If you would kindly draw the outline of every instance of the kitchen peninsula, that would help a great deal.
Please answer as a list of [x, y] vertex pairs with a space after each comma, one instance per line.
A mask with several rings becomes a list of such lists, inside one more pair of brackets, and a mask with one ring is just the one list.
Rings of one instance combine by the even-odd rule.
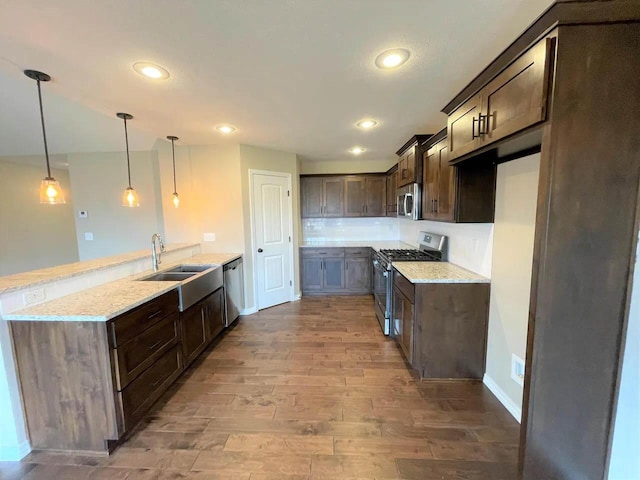
[[[32, 448], [36, 450], [57, 450], [108, 453], [128, 434], [151, 406], [225, 327], [224, 293], [222, 286], [222, 267], [239, 258], [241, 254], [200, 254], [198, 244], [167, 248], [173, 260], [162, 265], [159, 273], [179, 269], [215, 273], [220, 281], [194, 305], [182, 311], [179, 292], [182, 281], [147, 281], [151, 271], [144, 271], [2, 315], [9, 322], [17, 363], [18, 375]], [[14, 287], [10, 286], [11, 277], [5, 277], [4, 294], [46, 286], [46, 282], [68, 280], [72, 277], [100, 276], [104, 279], [117, 275], [113, 268], [137, 268], [132, 264], [148, 261], [148, 255], [132, 254], [49, 269], [45, 271], [16, 275]], [[193, 272], [190, 277], [197, 278], [199, 274]], [[196, 280], [185, 278], [185, 283]]]

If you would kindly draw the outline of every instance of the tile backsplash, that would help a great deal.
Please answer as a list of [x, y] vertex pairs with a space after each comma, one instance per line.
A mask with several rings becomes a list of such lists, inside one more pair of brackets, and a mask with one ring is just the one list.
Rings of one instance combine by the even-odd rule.
[[372, 240], [376, 241], [385, 240], [398, 240], [398, 219], [394, 217], [370, 217], [366, 218], [322, 218], [302, 219], [302, 231], [303, 241], [331, 241]]

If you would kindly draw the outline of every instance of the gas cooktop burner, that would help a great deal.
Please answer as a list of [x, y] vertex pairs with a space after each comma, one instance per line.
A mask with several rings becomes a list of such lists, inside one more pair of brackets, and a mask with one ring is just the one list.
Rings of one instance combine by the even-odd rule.
[[390, 261], [440, 261], [441, 259], [441, 253], [437, 251], [431, 252], [408, 249], [381, 249], [380, 253]]

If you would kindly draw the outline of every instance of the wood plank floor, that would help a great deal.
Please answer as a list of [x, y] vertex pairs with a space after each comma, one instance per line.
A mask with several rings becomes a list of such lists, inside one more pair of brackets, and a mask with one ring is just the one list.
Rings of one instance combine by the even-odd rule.
[[406, 367], [398, 347], [380, 333], [370, 297], [305, 297], [299, 302], [278, 306], [241, 319], [236, 327], [201, 357], [156, 405], [128, 441], [108, 458], [34, 452], [21, 462], [0, 462], [0, 479], [117, 479], [300, 480], [415, 479], [511, 480], [515, 479], [519, 425], [480, 382], [416, 382]]

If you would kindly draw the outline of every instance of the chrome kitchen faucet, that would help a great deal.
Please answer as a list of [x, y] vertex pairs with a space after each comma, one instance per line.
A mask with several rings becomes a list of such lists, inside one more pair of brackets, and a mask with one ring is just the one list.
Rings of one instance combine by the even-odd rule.
[[[158, 232], [152, 235], [152, 258], [153, 270], [156, 271], [158, 270], [158, 266], [161, 262], [161, 254], [165, 251], [165, 247], [161, 236]], [[158, 254], [156, 251], [156, 238], [160, 246], [160, 251]]]

